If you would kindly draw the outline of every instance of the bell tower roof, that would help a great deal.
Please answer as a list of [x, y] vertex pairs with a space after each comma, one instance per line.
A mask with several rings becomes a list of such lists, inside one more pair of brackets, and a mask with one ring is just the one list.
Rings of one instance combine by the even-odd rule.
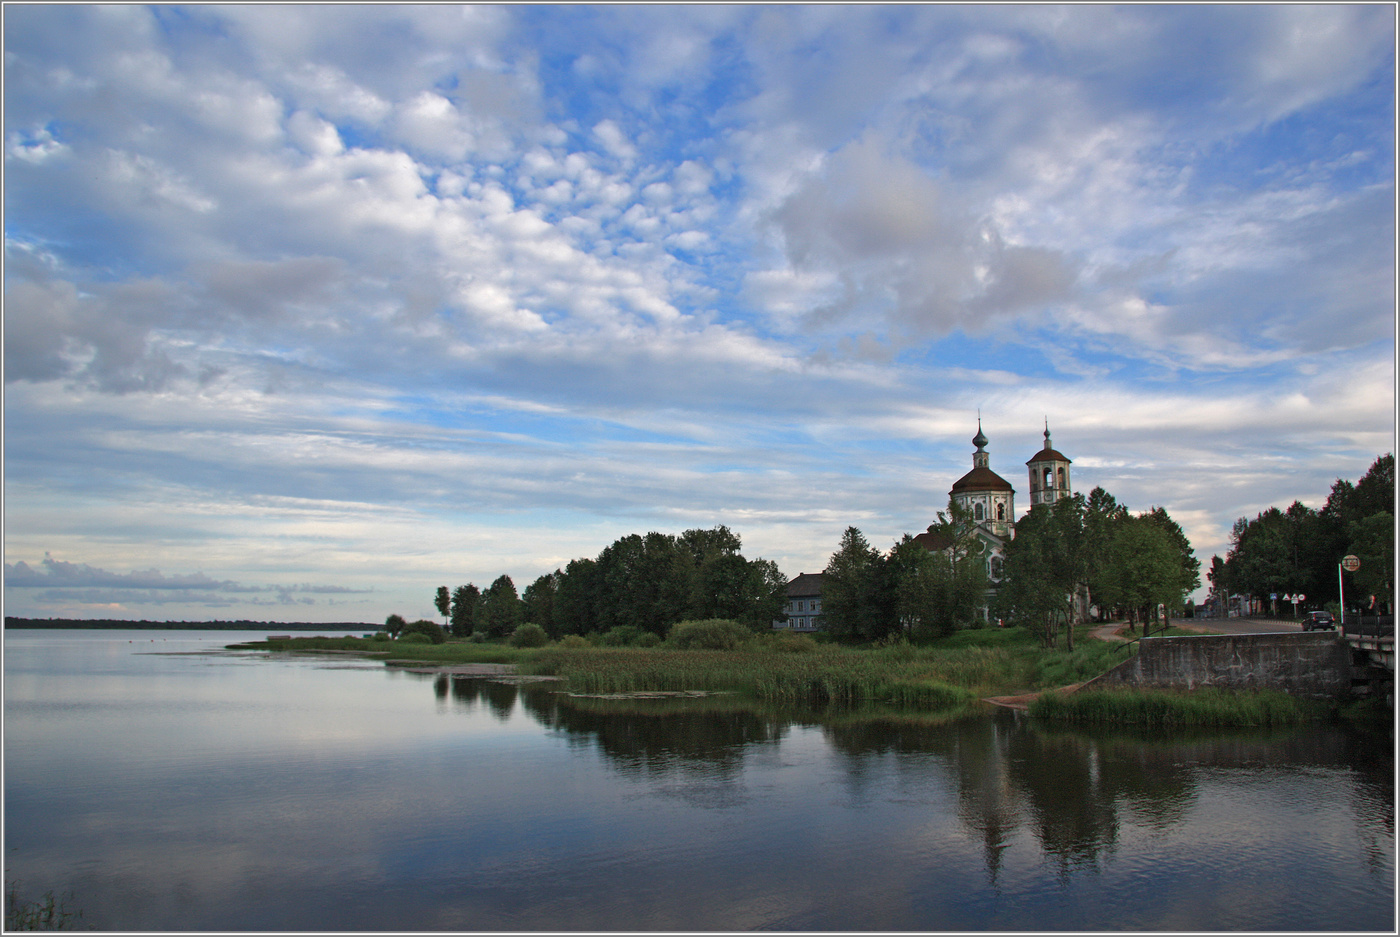
[[1052, 447], [1051, 436], [1047, 422], [1044, 434], [1044, 447], [1025, 463], [1029, 465], [1040, 462], [1054, 461], [1068, 463], [1073, 461]]

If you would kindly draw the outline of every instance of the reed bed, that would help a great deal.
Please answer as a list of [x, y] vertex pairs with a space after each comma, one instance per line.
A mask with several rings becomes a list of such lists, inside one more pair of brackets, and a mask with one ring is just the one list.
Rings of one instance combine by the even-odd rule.
[[1030, 704], [1029, 712], [1032, 716], [1089, 725], [1134, 725], [1150, 727], [1206, 726], [1278, 726], [1295, 725], [1324, 719], [1330, 709], [1325, 705], [1296, 699], [1278, 691], [1228, 692], [1207, 687], [1189, 693], [1160, 690], [1096, 690], [1065, 694], [1044, 694]]

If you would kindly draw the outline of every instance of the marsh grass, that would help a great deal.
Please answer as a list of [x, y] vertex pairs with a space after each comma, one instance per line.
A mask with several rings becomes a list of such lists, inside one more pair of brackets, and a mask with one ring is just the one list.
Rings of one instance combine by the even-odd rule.
[[1322, 720], [1328, 716], [1331, 708], [1323, 703], [1297, 699], [1277, 691], [1266, 690], [1246, 692], [1201, 688], [1190, 692], [1126, 689], [1081, 691], [1069, 694], [1044, 694], [1030, 704], [1029, 714], [1034, 717], [1091, 725], [1132, 725], [1148, 727], [1210, 726], [1287, 726]]
[[82, 918], [82, 913], [69, 910], [66, 897], [56, 897], [51, 890], [36, 900], [28, 899], [18, 894], [18, 882], [7, 882], [4, 919], [4, 930], [9, 931], [63, 930], [76, 927]]
[[680, 649], [668, 643], [656, 647], [594, 646], [577, 639], [537, 648], [451, 641], [440, 645], [389, 643], [354, 637], [312, 637], [234, 646], [246, 649], [353, 652], [389, 660], [410, 660], [429, 664], [496, 663], [515, 664], [521, 673], [562, 677], [567, 692], [597, 694], [697, 690], [736, 692], [766, 702], [850, 705], [872, 703], [932, 710], [961, 706], [976, 698], [1025, 692], [1083, 682], [1104, 672], [1127, 656], [1121, 644], [1091, 640], [1087, 628], [1076, 632], [1076, 651], [1047, 651], [1022, 628], [968, 630], [922, 645], [897, 640], [875, 647], [850, 647], [794, 635], [757, 635], [728, 650]]

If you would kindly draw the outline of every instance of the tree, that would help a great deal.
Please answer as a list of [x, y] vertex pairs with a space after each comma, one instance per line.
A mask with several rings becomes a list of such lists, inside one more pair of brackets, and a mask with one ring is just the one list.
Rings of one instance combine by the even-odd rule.
[[1195, 558], [1193, 549], [1183, 530], [1170, 516], [1164, 508], [1154, 507], [1141, 517], [1162, 531], [1166, 536], [1174, 552], [1173, 560], [1166, 573], [1168, 580], [1167, 598], [1159, 601], [1166, 606], [1167, 611], [1183, 607], [1186, 596], [1200, 585], [1200, 562]]
[[1119, 526], [1113, 546], [1113, 562], [1106, 580], [1116, 601], [1137, 617], [1158, 604], [1175, 607], [1184, 602], [1183, 577], [1181, 572], [1179, 546], [1161, 525], [1146, 514], [1128, 520]]
[[386, 618], [385, 627], [385, 631], [392, 637], [397, 637], [403, 630], [407, 624], [406, 620], [401, 615], [395, 614], [391, 614]]
[[599, 618], [598, 606], [601, 600], [601, 577], [597, 562], [592, 559], [576, 559], [569, 562], [563, 570], [563, 574], [556, 586], [555, 605], [555, 616], [559, 634], [587, 634], [598, 630]]
[[839, 546], [824, 571], [822, 583], [822, 619], [826, 630], [837, 636], [857, 640], [875, 640], [890, 632], [895, 627], [892, 589], [888, 589], [885, 563], [879, 551], [871, 547], [860, 530], [852, 526], [844, 532]]
[[[1358, 596], [1371, 596], [1388, 608], [1393, 604], [1393, 583], [1395, 530], [1394, 519], [1390, 513], [1382, 511], [1358, 521], [1353, 521], [1349, 527], [1349, 552], [1357, 556], [1361, 563], [1360, 568], [1351, 574], [1354, 587], [1359, 590]], [[1370, 604], [1358, 600], [1357, 605]]]
[[520, 600], [512, 580], [508, 575], [502, 575], [496, 579], [482, 596], [480, 616], [484, 631], [488, 637], [499, 638], [511, 634], [522, 622], [522, 609]]
[[474, 629], [476, 611], [480, 602], [480, 590], [472, 583], [455, 588], [452, 594], [450, 611], [451, 633], [457, 637], [469, 637]]
[[552, 573], [540, 576], [531, 585], [527, 586], [522, 595], [524, 620], [538, 624], [550, 638], [558, 637], [558, 630], [555, 620], [555, 604], [559, 582], [563, 574], [558, 569]]
[[1086, 553], [1085, 560], [1087, 578], [1084, 600], [1086, 610], [1097, 603], [1101, 617], [1107, 617], [1111, 612], [1111, 603], [1106, 603], [1101, 593], [1104, 586], [1103, 578], [1111, 563], [1112, 545], [1118, 528], [1129, 516], [1126, 506], [1120, 505], [1113, 496], [1101, 487], [1095, 487], [1086, 499], [1083, 517], [1084, 527], [1083, 547]]
[[1016, 536], [1006, 547], [1004, 566], [1005, 580], [998, 594], [998, 602], [1006, 617], [1024, 624], [1040, 637], [1044, 647], [1055, 648], [1061, 630], [1065, 630], [1069, 649], [1073, 651], [1073, 626], [1075, 622], [1076, 597], [1087, 590], [1090, 576], [1089, 555], [1085, 547], [1085, 500], [1081, 494], [1034, 507], [1017, 525]]
[[447, 586], [439, 586], [436, 591], [434, 603], [440, 614], [446, 619], [450, 619], [451, 603], [451, 596]]

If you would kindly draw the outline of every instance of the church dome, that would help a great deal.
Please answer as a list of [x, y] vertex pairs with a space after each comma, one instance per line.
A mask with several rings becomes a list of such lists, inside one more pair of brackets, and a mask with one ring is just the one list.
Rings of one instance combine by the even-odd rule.
[[1008, 492], [1014, 491], [1013, 486], [1003, 478], [986, 466], [977, 466], [953, 484], [951, 492], [1001, 491]]

